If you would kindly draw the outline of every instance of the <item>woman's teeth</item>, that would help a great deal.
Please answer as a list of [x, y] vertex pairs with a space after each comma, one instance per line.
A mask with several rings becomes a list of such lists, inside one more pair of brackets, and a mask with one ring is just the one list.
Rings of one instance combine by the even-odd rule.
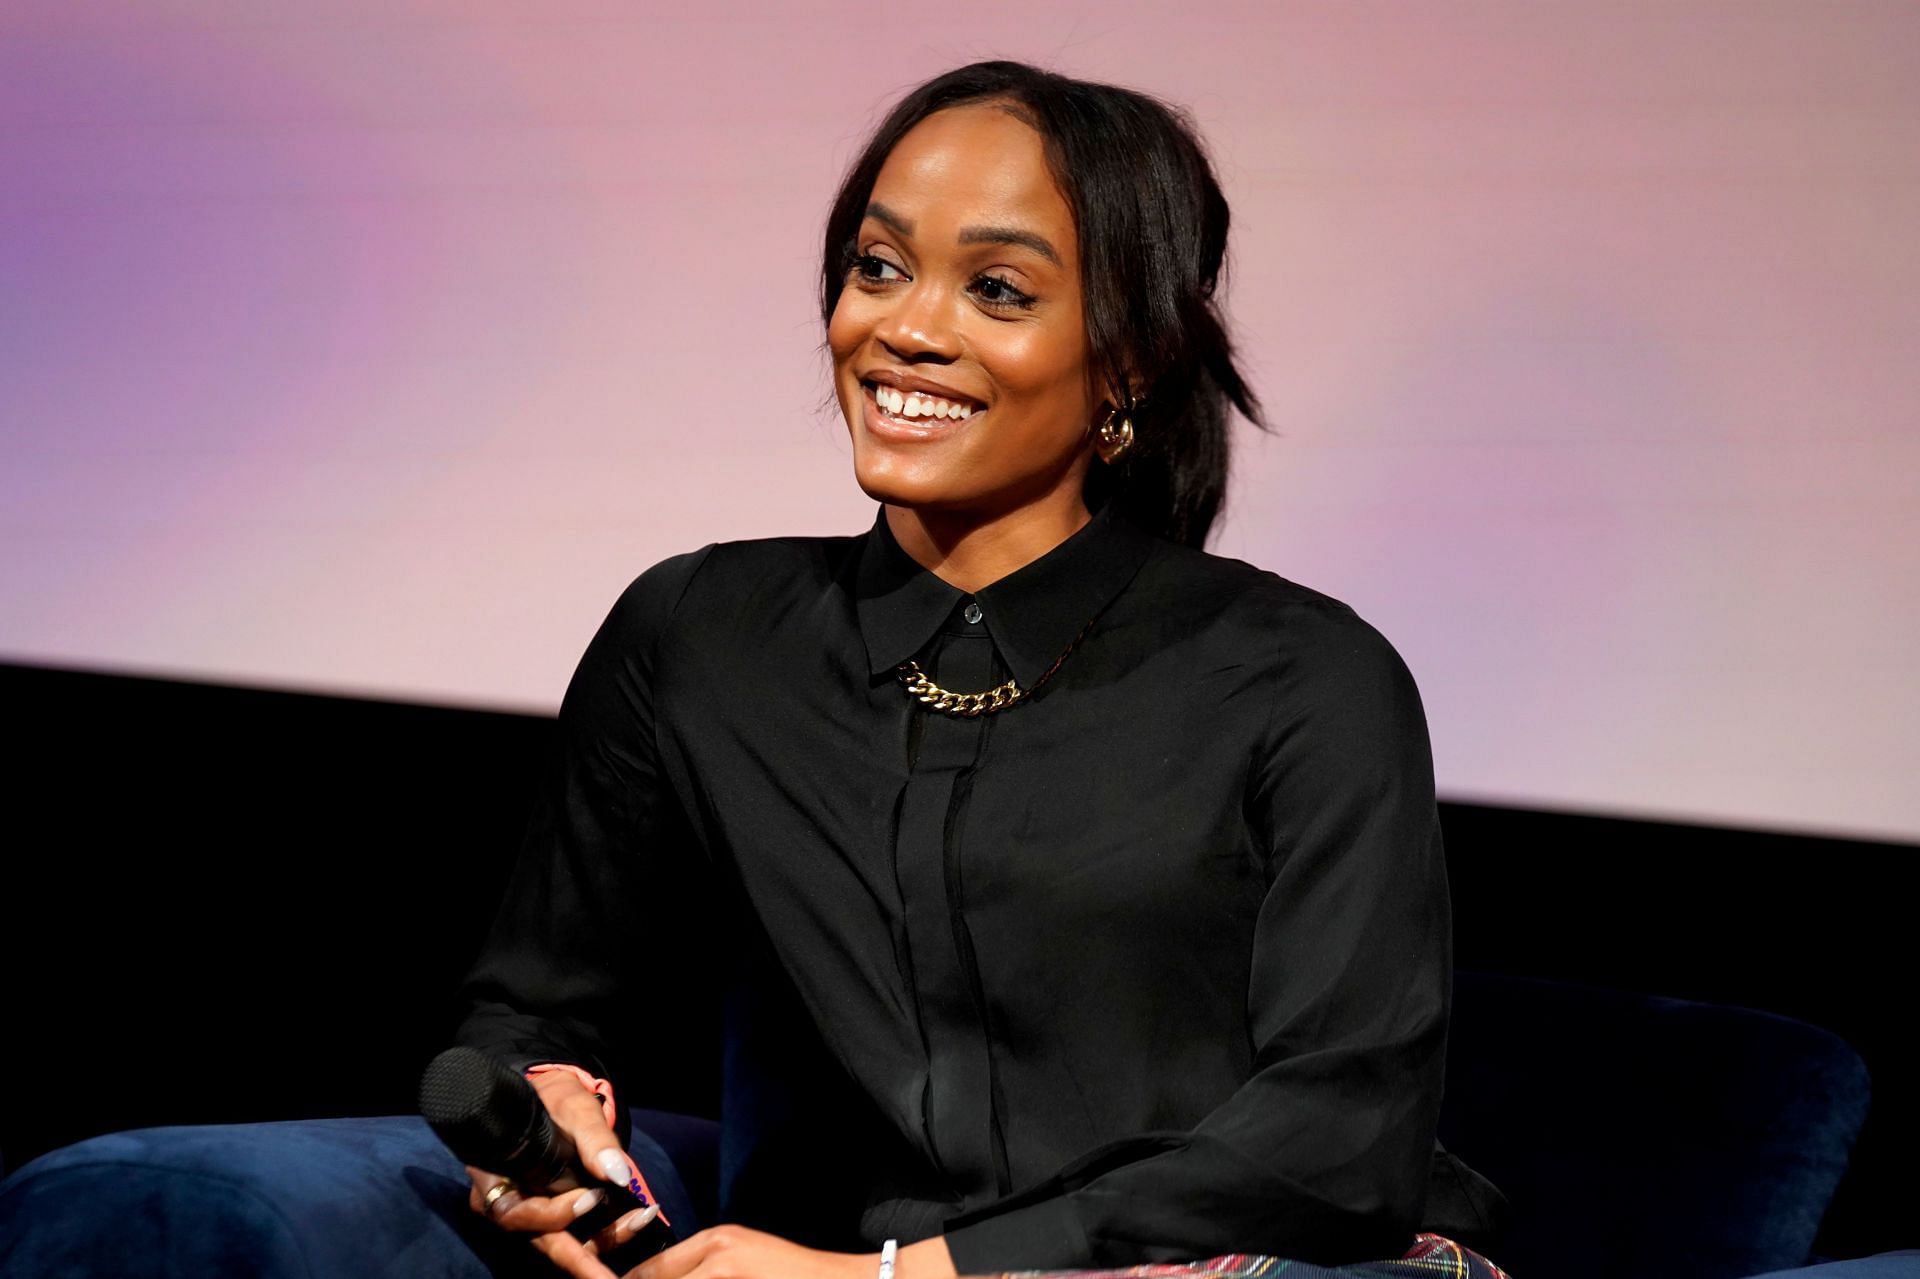
[[875, 401], [883, 410], [897, 417], [963, 420], [971, 416], [975, 410], [971, 404], [957, 403], [921, 393], [902, 392], [886, 385], [874, 385]]

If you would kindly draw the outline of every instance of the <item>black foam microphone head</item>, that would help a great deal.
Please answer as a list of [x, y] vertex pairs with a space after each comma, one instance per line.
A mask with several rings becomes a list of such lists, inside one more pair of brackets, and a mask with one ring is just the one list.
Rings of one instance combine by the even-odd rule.
[[528, 1080], [494, 1057], [471, 1047], [454, 1047], [439, 1054], [429, 1063], [420, 1082], [419, 1105], [422, 1116], [456, 1156], [469, 1165], [515, 1178], [528, 1187], [542, 1183], [572, 1158], [571, 1142], [555, 1129], [543, 1103]]

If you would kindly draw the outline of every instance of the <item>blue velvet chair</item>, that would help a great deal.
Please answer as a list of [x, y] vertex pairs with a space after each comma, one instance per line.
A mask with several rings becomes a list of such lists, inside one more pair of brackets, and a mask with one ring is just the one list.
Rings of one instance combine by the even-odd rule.
[[[387, 1117], [145, 1129], [97, 1137], [47, 1154], [0, 1183], [0, 1274], [10, 1279], [83, 1279], [87, 1276], [166, 1277], [402, 1275], [410, 1279], [551, 1279], [557, 1272], [523, 1243], [481, 1221], [467, 1209], [468, 1181], [460, 1165], [418, 1117]], [[675, 1226], [696, 1227], [713, 1208], [711, 1188], [719, 1126], [709, 1121], [637, 1110], [630, 1150]]]
[[1502, 1188], [1514, 1207], [1514, 1225], [1495, 1259], [1521, 1279], [1600, 1279], [1604, 1276], [1683, 1276], [1687, 1279], [1735, 1279], [1804, 1265], [1867, 1111], [1869, 1090], [1866, 1066], [1851, 1046], [1827, 1031], [1769, 1013], [1540, 980], [1458, 972], [1447, 1093], [1441, 1128], [1443, 1144]]
[[[1515, 1206], [1512, 1236], [1493, 1256], [1518, 1279], [1734, 1279], [1793, 1271], [1803, 1279], [1917, 1279], [1920, 1252], [1802, 1268], [1866, 1111], [1869, 1085], [1861, 1059], [1835, 1035], [1772, 1014], [1540, 981], [1461, 972], [1458, 978], [1443, 1141], [1502, 1188]], [[466, 1214], [464, 1178], [415, 1119], [148, 1130], [96, 1138], [39, 1158], [0, 1184], [0, 1275], [13, 1279], [43, 1275], [181, 1273], [349, 1273], [370, 1247], [410, 1277], [540, 1273], [545, 1265]], [[709, 1121], [636, 1110], [633, 1149], [675, 1222], [689, 1228], [724, 1218], [730, 1187], [753, 1148], [749, 1130], [779, 1104], [740, 1048], [753, 1034], [735, 1030], [725, 1068], [727, 1131]], [[382, 1220], [363, 1210], [370, 1197], [425, 1201], [434, 1211]]]

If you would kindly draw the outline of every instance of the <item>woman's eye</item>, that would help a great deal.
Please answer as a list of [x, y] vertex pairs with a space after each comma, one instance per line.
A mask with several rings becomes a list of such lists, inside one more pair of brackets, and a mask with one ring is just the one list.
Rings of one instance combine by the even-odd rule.
[[861, 254], [854, 257], [851, 268], [852, 272], [862, 280], [872, 282], [883, 282], [905, 278], [901, 269], [892, 263], [871, 254]]
[[982, 301], [996, 307], [1030, 307], [1034, 300], [1032, 296], [1018, 289], [1003, 279], [989, 275], [983, 275], [976, 280], [974, 287]]

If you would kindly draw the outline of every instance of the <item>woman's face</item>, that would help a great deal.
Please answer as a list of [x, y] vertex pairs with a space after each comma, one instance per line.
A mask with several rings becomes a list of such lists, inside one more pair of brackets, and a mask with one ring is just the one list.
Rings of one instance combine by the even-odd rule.
[[855, 245], [856, 258], [828, 326], [837, 395], [850, 429], [857, 480], [867, 494], [886, 503], [995, 517], [1035, 504], [1070, 503], [1077, 510], [1090, 450], [1086, 436], [1096, 410], [1088, 368], [1077, 243], [1071, 212], [1048, 171], [1039, 133], [998, 107], [981, 104], [941, 110], [918, 124], [891, 150], [877, 178]]

